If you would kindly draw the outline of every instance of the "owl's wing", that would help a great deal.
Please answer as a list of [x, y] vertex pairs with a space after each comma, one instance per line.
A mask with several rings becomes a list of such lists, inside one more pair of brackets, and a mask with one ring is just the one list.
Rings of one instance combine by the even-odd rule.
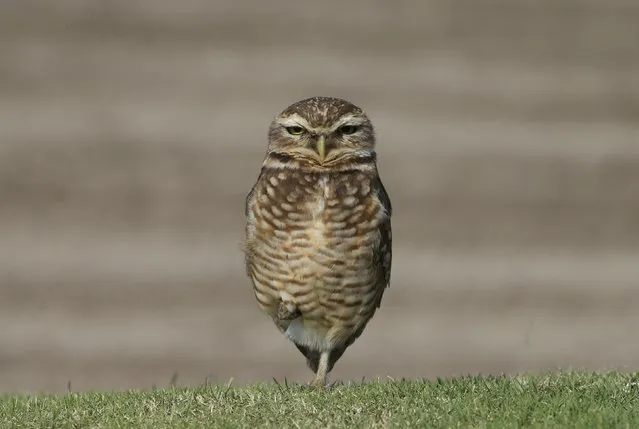
[[257, 187], [260, 183], [263, 177], [264, 169], [262, 169], [255, 183], [247, 195], [245, 201], [245, 209], [246, 225], [244, 245], [245, 259], [245, 264], [246, 272], [247, 276], [251, 277], [251, 247], [249, 241], [249, 229], [251, 225], [251, 220], [249, 219], [250, 209], [250, 205], [253, 200], [255, 192]]
[[383, 284], [379, 293], [379, 298], [376, 306], [379, 308], [385, 288], [389, 287], [390, 283], [392, 260], [392, 231], [391, 226], [392, 204], [380, 178], [378, 175], [375, 185], [377, 189], [377, 196], [385, 212], [385, 214], [379, 226], [380, 240], [378, 251], [378, 259], [381, 272], [380, 281]]
[[255, 183], [247, 195], [245, 201], [245, 216], [248, 217], [249, 215], [249, 206], [256, 188], [262, 179], [263, 173], [263, 169], [262, 169]]

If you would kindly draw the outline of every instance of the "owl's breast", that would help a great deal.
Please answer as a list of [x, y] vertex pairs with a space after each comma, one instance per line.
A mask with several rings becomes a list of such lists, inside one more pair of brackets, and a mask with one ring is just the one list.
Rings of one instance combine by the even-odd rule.
[[363, 174], [332, 178], [328, 175], [315, 175], [299, 172], [284, 174], [280, 172], [263, 178], [261, 186], [257, 187], [249, 206], [249, 222], [247, 229], [248, 264], [255, 288], [256, 297], [266, 311], [275, 316], [280, 299], [293, 302], [307, 320], [320, 321], [327, 326], [336, 323], [357, 324], [357, 319], [367, 313], [366, 309], [374, 299], [379, 281], [374, 258], [380, 241], [378, 229], [382, 213], [380, 204], [372, 195], [371, 180]]

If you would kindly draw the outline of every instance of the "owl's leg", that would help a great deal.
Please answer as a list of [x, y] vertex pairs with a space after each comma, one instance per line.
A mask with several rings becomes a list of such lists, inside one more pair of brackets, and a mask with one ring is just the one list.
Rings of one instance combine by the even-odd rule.
[[320, 352], [311, 349], [305, 346], [294, 343], [294, 344], [302, 354], [306, 357], [307, 361], [307, 365], [312, 372], [316, 373], [318, 368], [320, 356]]
[[313, 388], [314, 387], [326, 388], [327, 375], [329, 370], [329, 365], [330, 351], [322, 351], [320, 355], [319, 363], [317, 369], [316, 375], [312, 384]]
[[278, 319], [283, 320], [292, 320], [300, 316], [301, 314], [295, 304], [289, 301], [280, 300], [278, 307], [277, 315]]

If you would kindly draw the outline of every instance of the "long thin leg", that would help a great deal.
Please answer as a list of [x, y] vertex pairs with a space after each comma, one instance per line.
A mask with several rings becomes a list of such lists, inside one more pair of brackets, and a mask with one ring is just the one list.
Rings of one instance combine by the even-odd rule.
[[330, 351], [321, 351], [318, 367], [315, 378], [312, 384], [315, 387], [319, 387], [323, 388], [326, 387], [327, 376], [330, 356]]

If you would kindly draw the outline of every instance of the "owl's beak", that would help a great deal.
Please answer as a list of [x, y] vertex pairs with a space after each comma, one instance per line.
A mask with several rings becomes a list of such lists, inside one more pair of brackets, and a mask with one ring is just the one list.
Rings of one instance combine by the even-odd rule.
[[324, 161], [326, 154], [326, 144], [325, 137], [324, 135], [320, 135], [317, 140], [316, 145], [316, 150], [319, 155], [321, 161]]

